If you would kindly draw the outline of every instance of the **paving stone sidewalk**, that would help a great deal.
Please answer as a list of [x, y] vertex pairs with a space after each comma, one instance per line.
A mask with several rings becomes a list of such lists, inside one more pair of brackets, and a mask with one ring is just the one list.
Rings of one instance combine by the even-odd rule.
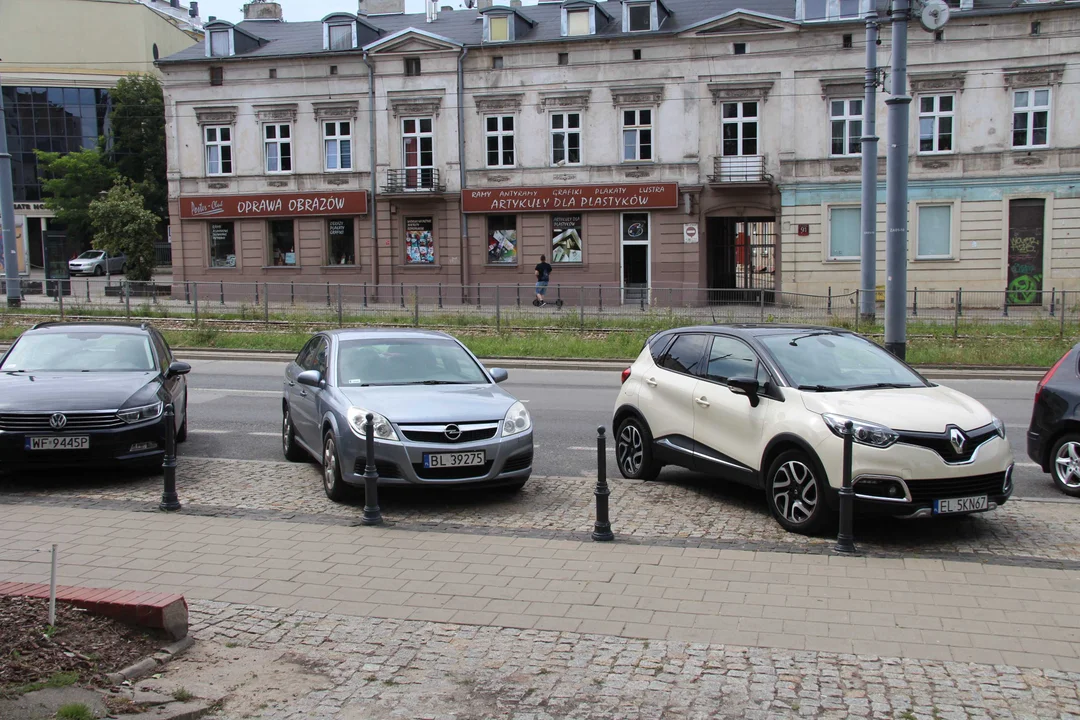
[[[1080, 718], [1080, 674], [1000, 665], [930, 661], [875, 656], [755, 648], [565, 632], [367, 618], [201, 601], [192, 604], [193, 632], [202, 643], [265, 651], [280, 665], [324, 676], [319, 688], [282, 700], [254, 676], [245, 692], [263, 700], [255, 716], [269, 720], [316, 720], [335, 718], [417, 718], [466, 720], [575, 718], [581, 720], [697, 718], [875, 718], [937, 720], [980, 718]], [[166, 669], [165, 680], [213, 675], [216, 669], [181, 660]], [[238, 718], [241, 705], [229, 699], [215, 718]], [[228, 662], [248, 659], [241, 651], [220, 650]]]
[[171, 515], [23, 504], [7, 506], [0, 536], [0, 580], [41, 581], [49, 567], [36, 549], [59, 542], [61, 583], [186, 593], [188, 598], [355, 616], [604, 635], [643, 639], [994, 664], [1080, 672], [1080, 570], [909, 558], [850, 558], [816, 555], [466, 534], [183, 515]]
[[[612, 478], [611, 512], [617, 535], [646, 543], [673, 542], [689, 546], [697, 542], [784, 550], [827, 552], [833, 541], [827, 538], [809, 538], [784, 532], [768, 513], [762, 493], [702, 478], [648, 483]], [[879, 555], [956, 554], [1080, 561], [1080, 508], [1072, 504], [1012, 501], [994, 512], [974, 516], [914, 521], [880, 519], [855, 524], [860, 548]], [[480, 492], [384, 491], [380, 499], [386, 518], [402, 527], [447, 530], [465, 528], [477, 532], [498, 531], [547, 537], [573, 537], [592, 530], [594, 480], [587, 478], [534, 477], [521, 493]], [[324, 497], [318, 468], [309, 463], [182, 458], [178, 472], [178, 492], [189, 512], [240, 517], [276, 517], [319, 523], [355, 523], [362, 513], [362, 498], [350, 504], [336, 504]], [[161, 477], [73, 476], [50, 479], [0, 478], [0, 503], [77, 504], [124, 509], [156, 507], [161, 495]]]

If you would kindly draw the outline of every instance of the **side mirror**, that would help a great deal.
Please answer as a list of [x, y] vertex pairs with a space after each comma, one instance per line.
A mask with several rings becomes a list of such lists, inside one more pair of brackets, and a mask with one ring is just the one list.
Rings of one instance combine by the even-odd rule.
[[756, 378], [750, 377], [733, 377], [728, 380], [729, 389], [736, 394], [748, 396], [752, 407], [756, 407], [759, 402], [759, 391], [760, 387]]
[[166, 377], [171, 377], [179, 375], [187, 375], [191, 370], [191, 366], [187, 363], [179, 361], [174, 361], [169, 366], [166, 373]]
[[507, 370], [500, 368], [491, 368], [489, 371], [490, 374], [495, 383], [502, 383], [508, 379], [508, 374]]
[[300, 373], [296, 378], [296, 382], [301, 385], [317, 388], [322, 387], [322, 377], [319, 370], [308, 370]]

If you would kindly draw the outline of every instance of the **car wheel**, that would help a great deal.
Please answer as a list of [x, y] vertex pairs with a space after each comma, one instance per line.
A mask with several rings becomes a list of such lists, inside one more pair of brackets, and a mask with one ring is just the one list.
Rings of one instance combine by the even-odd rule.
[[120, 270], [119, 269], [120, 274], [126, 274], [126, 263], [125, 263], [121, 265]]
[[653, 459], [651, 434], [645, 422], [636, 417], [629, 417], [619, 427], [616, 442], [616, 461], [622, 475], [627, 479], [655, 480], [659, 473], [660, 465]]
[[1052, 452], [1051, 474], [1058, 488], [1067, 495], [1074, 497], [1080, 497], [1080, 434], [1071, 433], [1063, 436], [1054, 444]]
[[789, 450], [779, 455], [770, 466], [767, 479], [767, 499], [772, 513], [781, 526], [791, 532], [810, 535], [815, 533], [823, 527], [829, 515], [824, 492], [825, 478], [819, 474], [815, 464], [802, 450]]
[[184, 419], [180, 427], [176, 433], [176, 443], [182, 443], [186, 441], [188, 436], [188, 414], [187, 401], [185, 397], [185, 402], [183, 410]]
[[291, 414], [288, 408], [283, 411], [282, 430], [282, 445], [283, 453], [286, 459], [292, 462], [299, 462], [306, 459], [306, 453], [296, 444], [295, 431], [291, 419]]
[[335, 502], [341, 502], [349, 495], [347, 487], [342, 479], [335, 439], [332, 431], [328, 431], [324, 437], [322, 462], [323, 466], [323, 482], [324, 490], [328, 498]]
[[104, 271], [101, 265], [100, 264], [95, 266], [93, 274], [96, 276], [100, 276], [104, 275]]

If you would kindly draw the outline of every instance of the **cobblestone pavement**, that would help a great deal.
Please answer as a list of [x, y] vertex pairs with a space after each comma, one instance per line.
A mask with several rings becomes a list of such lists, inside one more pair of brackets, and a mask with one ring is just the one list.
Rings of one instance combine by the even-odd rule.
[[[707, 481], [643, 482], [612, 478], [611, 510], [614, 529], [620, 538], [693, 545], [709, 543], [808, 552], [826, 552], [834, 542], [828, 538], [809, 538], [784, 532], [769, 514], [761, 494], [742, 487]], [[860, 549], [876, 554], [979, 554], [988, 558], [1029, 558], [1077, 562], [1080, 558], [1080, 511], [1068, 504], [1013, 501], [993, 512], [975, 516], [914, 521], [880, 519], [855, 525]], [[593, 479], [536, 477], [520, 493], [387, 490], [379, 493], [385, 519], [403, 528], [501, 532], [548, 537], [576, 536], [593, 529]], [[288, 519], [343, 524], [357, 521], [362, 513], [362, 495], [349, 504], [336, 504], [324, 497], [319, 469], [313, 464], [182, 458], [178, 472], [178, 491], [188, 513]], [[161, 495], [161, 477], [86, 476], [39, 480], [26, 478], [0, 478], [0, 501], [94, 505], [119, 509], [156, 507]]]
[[[201, 642], [274, 653], [274, 658], [324, 676], [327, 682], [283, 700], [258, 684], [281, 684], [253, 677], [244, 692], [263, 699], [263, 706], [241, 712], [239, 700], [227, 699], [215, 718], [257, 717], [278, 720], [336, 718], [416, 718], [465, 720], [574, 718], [584, 720], [667, 718], [884, 718], [908, 720], [955, 720], [973, 718], [1080, 718], [1080, 673], [1021, 669], [1007, 665], [909, 660], [903, 658], [739, 647], [575, 633], [366, 618], [198, 601], [191, 604], [192, 631]], [[165, 679], [212, 674], [213, 669], [181, 659], [166, 670]]]

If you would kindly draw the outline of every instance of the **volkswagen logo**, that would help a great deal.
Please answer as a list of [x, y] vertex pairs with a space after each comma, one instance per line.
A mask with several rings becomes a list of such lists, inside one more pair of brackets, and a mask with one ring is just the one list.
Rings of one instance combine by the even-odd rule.
[[949, 441], [954, 450], [957, 455], [962, 455], [967, 438], [962, 431], [955, 427], [949, 429]]
[[451, 441], [455, 441], [461, 437], [462, 432], [458, 426], [454, 424], [449, 424], [444, 429], [444, 435]]
[[67, 423], [67, 417], [62, 413], [57, 412], [51, 415], [49, 422], [51, 428], [58, 431], [64, 429]]

